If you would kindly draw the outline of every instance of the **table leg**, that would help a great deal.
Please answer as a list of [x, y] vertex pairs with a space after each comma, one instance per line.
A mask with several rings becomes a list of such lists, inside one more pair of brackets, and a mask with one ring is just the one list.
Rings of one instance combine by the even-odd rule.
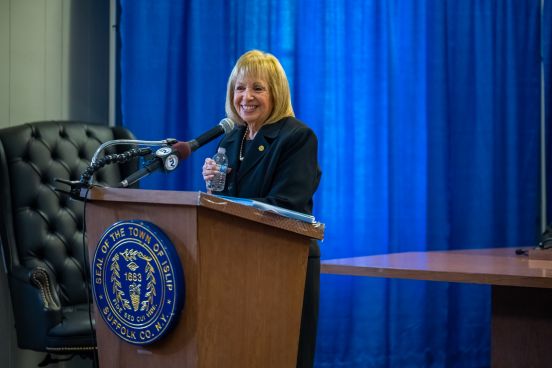
[[517, 368], [522, 367], [547, 368], [552, 367], [552, 289], [500, 286], [493, 285], [492, 290], [492, 325], [491, 360], [493, 368]]

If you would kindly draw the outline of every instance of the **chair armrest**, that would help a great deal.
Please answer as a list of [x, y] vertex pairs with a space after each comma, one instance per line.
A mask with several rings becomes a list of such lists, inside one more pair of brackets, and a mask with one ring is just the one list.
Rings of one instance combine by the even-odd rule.
[[40, 268], [30, 269], [22, 267], [14, 267], [9, 275], [10, 293], [12, 298], [13, 310], [19, 347], [25, 349], [30, 349], [40, 351], [44, 351], [46, 344], [46, 332], [61, 322], [63, 318], [62, 310], [56, 300], [52, 293], [52, 283], [49, 279], [45, 270]]
[[60, 310], [61, 307], [54, 296], [51, 286], [52, 286], [48, 274], [45, 269], [38, 267], [30, 271], [30, 280], [33, 285], [37, 287], [40, 291], [43, 303], [45, 309], [50, 310]]
[[12, 271], [11, 277], [17, 281], [34, 286], [39, 292], [40, 297], [44, 310], [60, 311], [61, 307], [54, 293], [53, 285], [47, 272], [44, 268], [38, 267], [29, 270], [29, 269], [21, 267], [15, 267]]

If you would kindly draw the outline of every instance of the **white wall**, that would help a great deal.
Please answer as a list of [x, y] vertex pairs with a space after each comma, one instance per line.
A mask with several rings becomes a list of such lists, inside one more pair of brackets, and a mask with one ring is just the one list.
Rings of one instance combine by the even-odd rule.
[[[48, 120], [82, 120], [108, 123], [109, 41], [109, 0], [0, 0], [0, 128], [12, 126], [31, 121]], [[46, 354], [17, 349], [12, 310], [4, 267], [0, 261], [0, 341], [0, 368], [19, 368], [36, 367]], [[71, 363], [60, 364], [56, 367], [89, 367], [93, 364], [88, 360], [75, 359]]]
[[0, 128], [31, 121], [58, 119], [74, 119], [101, 122], [108, 122], [109, 40], [109, 0], [0, 0], [0, 85]]
[[10, 54], [9, 56], [10, 20], [10, 1], [6, 0], [0, 0], [0, 77], [0, 128], [4, 123], [6, 126], [9, 119], [9, 62]]

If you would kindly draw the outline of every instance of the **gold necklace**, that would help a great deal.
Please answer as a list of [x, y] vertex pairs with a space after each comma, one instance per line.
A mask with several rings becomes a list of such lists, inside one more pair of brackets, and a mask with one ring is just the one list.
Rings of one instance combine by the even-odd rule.
[[241, 145], [240, 144], [239, 159], [241, 161], [245, 160], [244, 159], [243, 149], [245, 140], [248, 133], [249, 128], [247, 126], [246, 129], [242, 138]]

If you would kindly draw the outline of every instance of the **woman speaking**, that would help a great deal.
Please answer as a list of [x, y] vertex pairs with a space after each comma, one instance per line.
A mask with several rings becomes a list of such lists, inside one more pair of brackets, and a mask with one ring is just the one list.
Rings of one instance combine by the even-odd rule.
[[[238, 127], [224, 137], [218, 147], [225, 147], [228, 158], [228, 167], [225, 188], [216, 194], [252, 199], [307, 214], [312, 214], [313, 196], [318, 186], [321, 174], [317, 157], [317, 138], [310, 128], [295, 118], [291, 102], [289, 84], [285, 72], [277, 58], [270, 54], [255, 49], [244, 54], [239, 58], [230, 75], [227, 86], [226, 113], [228, 117], [237, 123]], [[319, 299], [320, 253], [317, 242], [312, 240], [310, 246], [301, 323], [297, 367], [312, 367], [314, 362]], [[211, 158], [206, 158], [202, 172], [205, 182], [210, 181], [218, 171], [218, 167]]]

